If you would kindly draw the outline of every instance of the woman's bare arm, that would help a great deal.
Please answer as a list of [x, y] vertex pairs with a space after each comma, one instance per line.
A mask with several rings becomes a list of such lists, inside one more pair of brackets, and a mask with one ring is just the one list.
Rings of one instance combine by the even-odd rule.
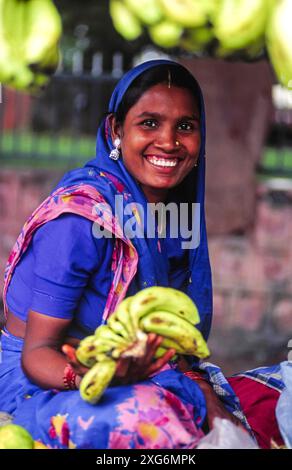
[[61, 347], [64, 341], [71, 320], [61, 319], [41, 314], [31, 310], [28, 315], [26, 330], [24, 341], [24, 346], [22, 354], [22, 366], [24, 371], [31, 381], [43, 388], [48, 389], [52, 388], [65, 389], [63, 379], [64, 371], [67, 361], [66, 357], [61, 351]]

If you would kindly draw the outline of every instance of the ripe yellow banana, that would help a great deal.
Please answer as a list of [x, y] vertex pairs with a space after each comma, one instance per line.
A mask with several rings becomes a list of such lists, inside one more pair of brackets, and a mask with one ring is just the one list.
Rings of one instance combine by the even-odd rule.
[[155, 311], [143, 317], [140, 322], [141, 329], [147, 332], [151, 332], [173, 340], [186, 352], [184, 354], [194, 355], [201, 358], [204, 358], [210, 355], [208, 348], [199, 330], [192, 325], [187, 321], [171, 313], [163, 311]]
[[139, 320], [150, 312], [160, 310], [167, 311], [174, 314], [179, 317], [188, 321], [193, 325], [199, 323], [200, 320], [197, 308], [196, 306], [189, 296], [182, 292], [176, 289], [157, 286], [153, 286], [140, 291], [132, 299], [129, 305], [130, 314], [136, 329], [139, 327]]
[[96, 404], [106, 388], [107, 388], [115, 374], [117, 366], [117, 361], [109, 359], [104, 359], [94, 365], [84, 376], [81, 381], [80, 386], [80, 394], [83, 399], [88, 402], [92, 404]]

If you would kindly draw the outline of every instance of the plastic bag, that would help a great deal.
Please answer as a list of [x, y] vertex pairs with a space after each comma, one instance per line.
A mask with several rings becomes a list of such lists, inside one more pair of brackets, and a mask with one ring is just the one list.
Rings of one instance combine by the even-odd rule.
[[13, 418], [12, 415], [9, 414], [5, 412], [1, 411], [0, 412], [0, 426], [4, 426], [8, 424], [12, 423]]
[[219, 418], [214, 418], [214, 427], [205, 437], [201, 439], [197, 449], [259, 449], [258, 445], [255, 442], [251, 437], [248, 432], [237, 426], [228, 420]]
[[285, 361], [281, 363], [281, 372], [285, 388], [282, 393], [277, 403], [276, 410], [276, 416], [278, 423], [279, 428], [285, 444], [288, 448], [292, 448], [292, 361]]

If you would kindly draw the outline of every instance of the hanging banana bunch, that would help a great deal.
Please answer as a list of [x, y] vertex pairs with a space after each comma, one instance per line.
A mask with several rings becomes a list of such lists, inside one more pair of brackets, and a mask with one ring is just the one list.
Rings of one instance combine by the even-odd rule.
[[20, 90], [33, 91], [46, 84], [49, 80], [50, 75], [56, 70], [60, 60], [59, 41], [61, 36], [62, 30], [61, 18], [54, 4], [51, 0], [0, 0], [0, 82], [4, 84]]
[[155, 358], [162, 356], [168, 349], [175, 349], [178, 354], [193, 355], [202, 358], [209, 356], [209, 350], [200, 332], [195, 326], [200, 320], [196, 306], [188, 296], [177, 289], [154, 286], [143, 290], [134, 295], [123, 300], [108, 320], [107, 324], [97, 328], [94, 335], [88, 336], [81, 341], [76, 351], [77, 360], [90, 369], [81, 380], [80, 389], [81, 397], [86, 401], [93, 404], [97, 402], [114, 377], [117, 367], [117, 363], [120, 358], [133, 357], [133, 358], [142, 357], [145, 353], [147, 343], [148, 333], [154, 333], [164, 338], [156, 353]]
[[146, 31], [150, 41], [160, 48], [167, 50], [171, 49], [178, 55], [186, 53], [199, 57], [203, 56], [233, 60], [251, 61], [268, 58], [272, 65], [279, 82], [288, 88], [292, 88], [292, 67], [291, 30], [292, 0], [138, 0], [110, 0], [110, 12], [114, 25], [119, 33], [128, 40], [135, 40]]

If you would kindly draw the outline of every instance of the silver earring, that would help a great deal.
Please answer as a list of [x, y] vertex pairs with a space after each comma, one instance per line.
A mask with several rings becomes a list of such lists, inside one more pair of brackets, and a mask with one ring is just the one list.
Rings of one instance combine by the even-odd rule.
[[119, 138], [116, 138], [113, 143], [115, 148], [111, 150], [110, 155], [109, 153], [109, 158], [110, 158], [116, 161], [119, 159], [120, 155], [119, 147], [121, 142]]

